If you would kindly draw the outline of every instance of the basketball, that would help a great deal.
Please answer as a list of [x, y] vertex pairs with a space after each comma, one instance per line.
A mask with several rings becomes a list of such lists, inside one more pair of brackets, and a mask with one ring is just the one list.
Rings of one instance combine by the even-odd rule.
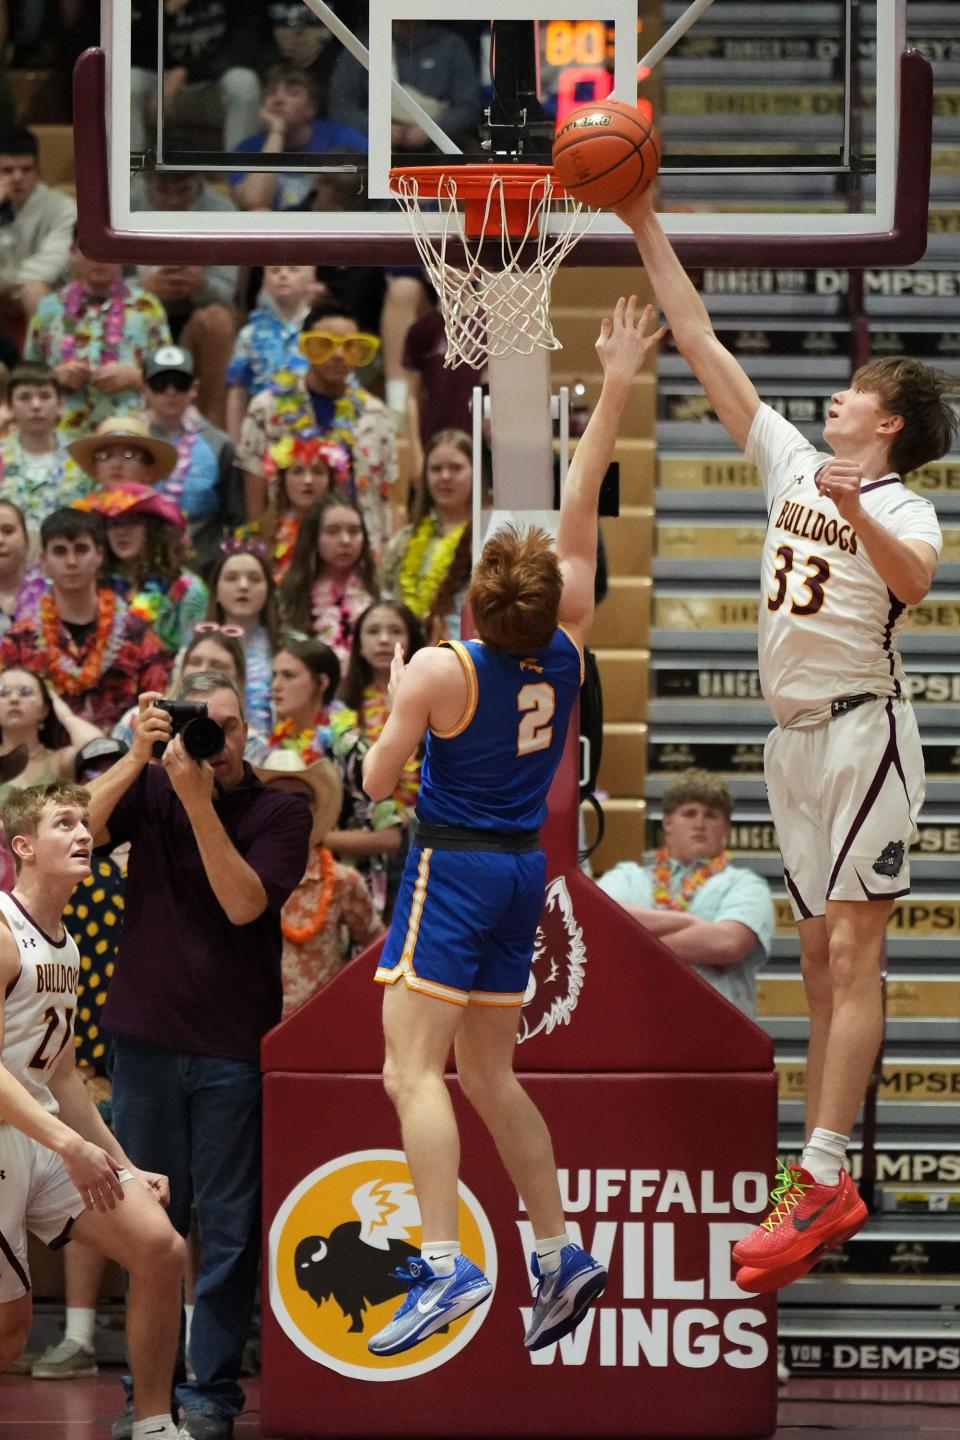
[[576, 199], [594, 208], [609, 209], [640, 193], [652, 183], [658, 171], [660, 160], [660, 143], [652, 121], [634, 105], [614, 100], [604, 100], [579, 107], [571, 112], [556, 133], [553, 148], [553, 162], [556, 178], [566, 191]]

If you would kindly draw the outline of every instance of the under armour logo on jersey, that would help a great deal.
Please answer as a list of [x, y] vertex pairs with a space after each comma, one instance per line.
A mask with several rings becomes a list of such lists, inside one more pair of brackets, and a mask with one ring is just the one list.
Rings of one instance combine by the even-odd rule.
[[31, 947], [35, 948], [37, 943], [35, 937], [29, 936], [21, 938], [21, 944], [24, 949]]
[[872, 869], [878, 874], [894, 877], [900, 873], [904, 862], [905, 848], [903, 841], [895, 841], [886, 845], [880, 855], [873, 863]]

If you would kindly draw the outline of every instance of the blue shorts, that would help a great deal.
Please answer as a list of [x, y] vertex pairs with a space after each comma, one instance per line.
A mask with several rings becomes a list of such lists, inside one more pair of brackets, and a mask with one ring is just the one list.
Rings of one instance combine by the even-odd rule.
[[520, 1006], [525, 996], [537, 928], [544, 903], [546, 858], [542, 850], [523, 853], [414, 848], [408, 852], [389, 932], [375, 978], [379, 983], [391, 985], [402, 979], [408, 988], [464, 1007], [468, 1002], [496, 1006]]

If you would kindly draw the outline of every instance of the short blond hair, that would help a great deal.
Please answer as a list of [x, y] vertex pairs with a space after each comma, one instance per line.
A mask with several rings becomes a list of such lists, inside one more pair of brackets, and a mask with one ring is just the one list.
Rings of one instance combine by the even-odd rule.
[[3, 803], [2, 818], [8, 848], [13, 855], [17, 874], [20, 870], [21, 860], [13, 849], [13, 838], [22, 835], [32, 836], [36, 834], [42, 814], [48, 805], [76, 806], [87, 812], [89, 807], [90, 791], [83, 786], [68, 782], [55, 782], [47, 785], [36, 785], [10, 790]]
[[728, 786], [722, 778], [704, 769], [692, 767], [680, 773], [669, 781], [663, 793], [662, 806], [664, 815], [668, 815], [686, 803], [694, 802], [722, 811], [729, 821], [732, 809], [732, 800]]

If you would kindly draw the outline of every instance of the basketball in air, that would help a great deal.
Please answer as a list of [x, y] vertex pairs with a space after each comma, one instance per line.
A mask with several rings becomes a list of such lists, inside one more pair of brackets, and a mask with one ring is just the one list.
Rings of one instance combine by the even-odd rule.
[[581, 106], [571, 112], [556, 132], [553, 147], [553, 164], [556, 178], [568, 194], [585, 204], [599, 209], [610, 209], [641, 193], [652, 183], [658, 171], [660, 160], [660, 142], [651, 119], [634, 105], [609, 99]]

